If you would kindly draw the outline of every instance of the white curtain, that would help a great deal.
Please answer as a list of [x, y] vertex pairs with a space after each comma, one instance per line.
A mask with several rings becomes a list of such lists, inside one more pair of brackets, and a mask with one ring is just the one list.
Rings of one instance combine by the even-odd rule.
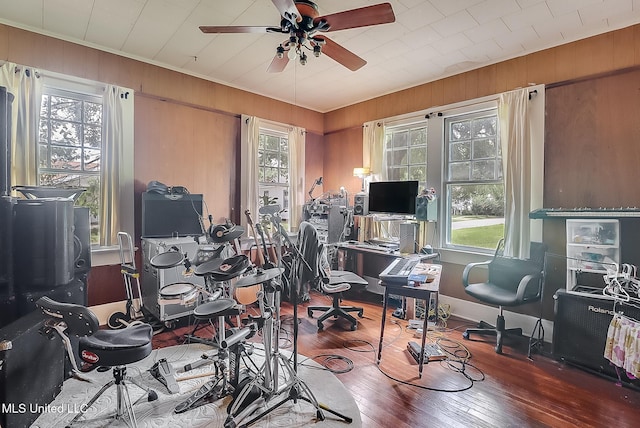
[[241, 151], [242, 167], [241, 194], [240, 200], [242, 216], [241, 224], [247, 228], [246, 217], [244, 213], [247, 209], [251, 213], [253, 218], [257, 218], [259, 206], [258, 173], [258, 156], [260, 123], [260, 119], [253, 116], [241, 115], [243, 133], [242, 138], [243, 142]]
[[387, 180], [386, 161], [386, 154], [384, 147], [385, 128], [383, 123], [379, 121], [364, 122], [363, 129], [363, 162], [362, 166], [370, 168], [371, 176], [368, 180], [377, 181], [382, 181]]
[[37, 70], [12, 63], [7, 61], [0, 68], [0, 86], [4, 86], [14, 97], [12, 104], [11, 131], [11, 185], [37, 185], [37, 157], [38, 123], [41, 97], [42, 83]]
[[289, 150], [289, 158], [290, 162], [289, 166], [290, 174], [289, 178], [290, 182], [290, 197], [289, 220], [291, 230], [297, 230], [298, 226], [302, 220], [302, 207], [305, 201], [305, 151], [306, 133], [304, 128], [296, 127], [291, 127], [288, 134]]
[[505, 194], [505, 255], [520, 258], [528, 258], [530, 242], [529, 212], [531, 211], [531, 197], [532, 175], [531, 130], [529, 112], [529, 89], [521, 89], [501, 94], [499, 101], [498, 108]]
[[123, 110], [122, 103], [127, 101], [127, 90], [108, 84], [105, 90], [104, 131], [104, 138], [101, 163], [100, 220], [100, 246], [110, 246], [117, 245], [117, 233], [122, 229], [120, 215], [121, 188], [123, 184], [120, 176], [121, 166], [123, 162], [123, 146], [124, 142], [123, 131]]

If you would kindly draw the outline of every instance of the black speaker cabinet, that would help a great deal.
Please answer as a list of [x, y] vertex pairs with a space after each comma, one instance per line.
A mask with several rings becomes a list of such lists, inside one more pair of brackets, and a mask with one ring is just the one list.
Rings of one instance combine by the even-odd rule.
[[87, 289], [86, 278], [83, 274], [78, 277], [74, 277], [71, 282], [65, 285], [59, 286], [51, 290], [43, 291], [31, 291], [22, 293], [16, 296], [18, 315], [23, 316], [37, 309], [35, 303], [40, 298], [46, 296], [58, 302], [79, 304], [87, 307]]
[[18, 199], [14, 209], [13, 247], [14, 251], [14, 281], [16, 292], [43, 290], [49, 290], [55, 287], [69, 283], [72, 279], [74, 274], [74, 245], [73, 224], [74, 218], [73, 201], [59, 198], [47, 199]]
[[90, 271], [91, 267], [91, 239], [90, 235], [91, 231], [90, 224], [90, 213], [88, 207], [74, 207], [74, 265], [75, 273], [85, 273]]
[[13, 207], [15, 203], [15, 199], [4, 196], [0, 196], [0, 295], [13, 294], [14, 290], [13, 273], [13, 253], [12, 240], [13, 230], [12, 225]]
[[64, 380], [65, 355], [62, 342], [57, 336], [49, 338], [39, 332], [43, 324], [44, 317], [40, 311], [36, 311], [19, 319], [0, 330], [0, 401], [2, 409], [0, 413], [0, 426], [7, 428], [16, 428], [29, 427], [40, 414], [47, 404], [51, 403], [60, 391]]
[[368, 199], [369, 197], [367, 193], [358, 193], [354, 195], [354, 212], [353, 210], [354, 215], [362, 215], [360, 216], [368, 215], [368, 204], [369, 206]]
[[18, 318], [17, 304], [16, 297], [13, 293], [0, 293], [0, 329], [7, 325], [11, 323]]
[[11, 191], [11, 122], [12, 102], [14, 98], [12, 94], [8, 92], [6, 88], [0, 86], [0, 196], [8, 196]]
[[[581, 367], [613, 377], [617, 377], [616, 370], [603, 355], [605, 346], [608, 328], [614, 314], [614, 301], [605, 298], [579, 295], [559, 290], [554, 294], [555, 304], [555, 313], [553, 337], [553, 352], [555, 357]], [[635, 319], [640, 319], [640, 309], [632, 306], [617, 303], [615, 309]]]

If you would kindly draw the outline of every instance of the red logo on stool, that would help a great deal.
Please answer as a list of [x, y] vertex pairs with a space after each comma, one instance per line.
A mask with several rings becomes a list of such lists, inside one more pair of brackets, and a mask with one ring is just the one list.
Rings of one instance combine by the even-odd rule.
[[94, 364], [98, 362], [99, 361], [99, 357], [94, 353], [84, 350], [81, 353], [81, 358], [86, 362]]

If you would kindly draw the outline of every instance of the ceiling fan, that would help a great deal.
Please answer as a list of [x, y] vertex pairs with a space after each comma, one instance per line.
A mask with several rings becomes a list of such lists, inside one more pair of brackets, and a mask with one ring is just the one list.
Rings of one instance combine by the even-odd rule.
[[284, 70], [289, 61], [298, 58], [301, 64], [305, 65], [308, 57], [305, 51], [312, 52], [316, 58], [323, 53], [354, 72], [366, 64], [365, 60], [320, 33], [375, 25], [394, 22], [395, 18], [391, 4], [385, 3], [349, 10], [328, 15], [320, 16], [318, 7], [314, 2], [307, 0], [271, 0], [281, 14], [280, 27], [236, 26], [199, 26], [200, 30], [204, 33], [279, 33], [288, 35], [288, 39], [277, 46], [276, 54], [268, 68], [268, 72], [280, 72]]

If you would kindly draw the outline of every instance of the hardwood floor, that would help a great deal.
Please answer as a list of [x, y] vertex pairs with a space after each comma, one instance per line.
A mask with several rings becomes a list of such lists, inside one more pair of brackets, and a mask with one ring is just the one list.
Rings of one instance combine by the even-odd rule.
[[[494, 352], [495, 339], [463, 340], [461, 333], [469, 324], [457, 319], [449, 319], [445, 328], [428, 332], [428, 338], [455, 354], [446, 361], [430, 363], [424, 367], [422, 379], [418, 377], [418, 366], [406, 349], [408, 341], [420, 342], [407, 327], [407, 323], [388, 314], [382, 360], [379, 367], [375, 363], [380, 332], [381, 312], [380, 297], [368, 293], [343, 301], [343, 305], [353, 304], [364, 308], [364, 317], [360, 319], [357, 330], [352, 332], [343, 320], [327, 320], [323, 331], [318, 332], [316, 320], [308, 317], [306, 307], [310, 304], [331, 304], [330, 298], [312, 292], [311, 301], [298, 306], [299, 324], [298, 353], [341, 373], [335, 374], [353, 395], [358, 405], [364, 428], [469, 427], [601, 427], [607, 426], [636, 427], [640, 418], [640, 391], [619, 386], [611, 379], [603, 378], [539, 354], [534, 354], [532, 360], [527, 358], [526, 341], [506, 342], [501, 356]], [[282, 319], [281, 348], [291, 348], [292, 306], [285, 302], [281, 306]], [[180, 327], [154, 336], [154, 348], [181, 343], [188, 327]], [[211, 333], [203, 329], [198, 334], [205, 337]], [[550, 345], [546, 344], [544, 354], [550, 352]], [[257, 313], [257, 309], [249, 308], [247, 313]], [[301, 356], [299, 360], [303, 365], [305, 358]]]

